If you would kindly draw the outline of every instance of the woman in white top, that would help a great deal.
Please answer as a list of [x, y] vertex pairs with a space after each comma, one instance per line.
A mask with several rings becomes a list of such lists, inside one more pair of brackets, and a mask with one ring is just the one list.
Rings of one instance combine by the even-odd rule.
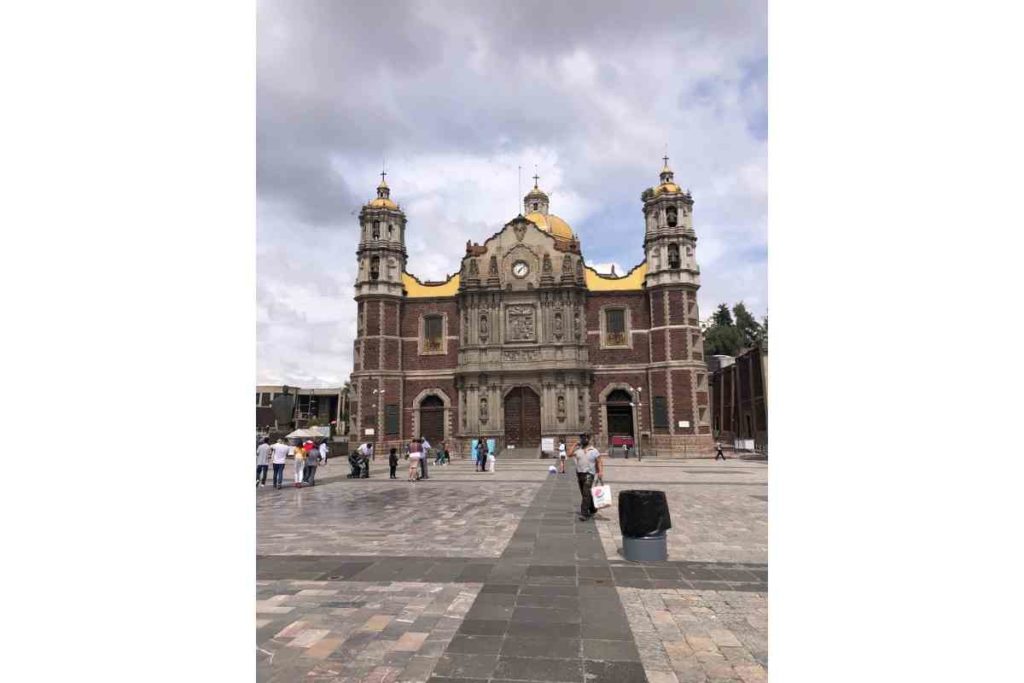
[[559, 455], [559, 474], [565, 474], [565, 469], [567, 458], [566, 446], [564, 440], [560, 442], [558, 447]]

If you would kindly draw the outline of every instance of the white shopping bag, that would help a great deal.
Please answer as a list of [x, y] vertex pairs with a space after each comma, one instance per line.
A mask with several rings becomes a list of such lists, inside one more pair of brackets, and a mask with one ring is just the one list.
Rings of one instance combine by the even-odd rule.
[[602, 484], [591, 488], [591, 492], [595, 508], [602, 508], [612, 506], [612, 493], [610, 485], [606, 485]]

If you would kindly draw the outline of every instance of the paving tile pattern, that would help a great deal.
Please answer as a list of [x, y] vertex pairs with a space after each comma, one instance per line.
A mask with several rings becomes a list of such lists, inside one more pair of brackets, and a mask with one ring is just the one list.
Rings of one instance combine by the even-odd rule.
[[753, 683], [767, 680], [767, 598], [766, 593], [681, 590], [646, 590], [626, 587], [618, 590], [637, 644], [641, 660], [650, 681], [690, 683], [719, 682]]
[[[621, 559], [622, 541], [618, 523], [617, 494], [628, 488], [655, 488], [665, 491], [671, 514], [673, 526], [668, 536], [669, 560], [750, 563], [767, 564], [768, 542], [767, 466], [731, 460], [717, 467], [683, 467], [663, 462], [652, 464], [645, 461], [641, 467], [624, 467], [619, 460], [607, 469], [606, 480], [613, 488], [613, 506], [602, 512], [603, 521], [598, 523], [605, 551], [610, 560]], [[711, 481], [722, 477], [718, 470], [728, 470], [737, 473], [731, 481]]]
[[404, 582], [374, 582], [282, 580], [278, 581], [258, 581], [256, 606], [257, 626], [257, 681], [425, 681], [464, 617], [480, 588], [479, 584]]
[[[333, 483], [321, 482], [310, 488], [261, 489], [257, 497], [258, 555], [422, 555], [444, 557], [497, 557], [503, 550], [540, 483], [509, 485], [483, 479], [487, 474], [481, 474], [472, 486], [437, 485], [434, 479], [415, 483], [388, 480], [386, 474], [377, 486], [361, 480], [343, 480]], [[460, 468], [470, 472], [469, 465]]]
[[511, 461], [492, 474], [475, 473], [467, 462], [431, 470], [431, 480], [415, 484], [379, 477], [358, 481], [322, 476], [312, 489], [257, 490], [257, 652], [259, 681], [444, 681], [571, 681], [580, 682], [765, 681], [767, 662], [767, 467], [762, 463], [735, 461], [717, 463], [649, 461], [610, 462], [606, 478], [615, 488], [652, 488], [666, 490], [673, 518], [668, 561], [635, 564], [621, 558], [616, 507], [602, 511], [597, 522], [577, 522], [574, 514], [579, 502], [574, 476], [546, 476], [547, 462]]

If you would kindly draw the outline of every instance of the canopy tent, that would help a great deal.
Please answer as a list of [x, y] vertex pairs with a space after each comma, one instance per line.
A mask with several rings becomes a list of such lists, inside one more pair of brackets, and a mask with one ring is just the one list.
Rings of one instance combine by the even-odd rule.
[[288, 439], [308, 439], [317, 440], [330, 438], [330, 426], [312, 427], [302, 429], [298, 429], [290, 433], [285, 437]]

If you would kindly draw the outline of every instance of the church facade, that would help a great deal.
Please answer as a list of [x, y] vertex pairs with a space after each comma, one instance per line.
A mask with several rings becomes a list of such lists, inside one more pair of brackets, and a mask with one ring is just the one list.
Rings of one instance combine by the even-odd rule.
[[524, 198], [523, 212], [481, 243], [467, 242], [459, 271], [442, 282], [422, 282], [409, 272], [405, 247], [406, 217], [383, 178], [374, 198], [361, 209], [355, 301], [358, 309], [350, 413], [351, 445], [370, 440], [383, 450], [423, 434], [435, 445], [444, 440], [454, 452], [466, 452], [472, 438], [494, 438], [501, 453], [511, 446], [519, 454], [537, 454], [543, 437], [564, 437], [569, 444], [580, 433], [590, 433], [601, 450], [632, 436], [646, 449], [665, 454], [710, 454], [712, 444], [708, 381], [696, 301], [701, 276], [695, 256], [697, 238], [692, 223], [693, 197], [677, 185], [666, 159], [657, 184], [642, 193], [644, 261], [621, 277], [603, 275], [587, 265], [580, 239], [565, 221], [550, 212], [549, 197], [536, 184]]

